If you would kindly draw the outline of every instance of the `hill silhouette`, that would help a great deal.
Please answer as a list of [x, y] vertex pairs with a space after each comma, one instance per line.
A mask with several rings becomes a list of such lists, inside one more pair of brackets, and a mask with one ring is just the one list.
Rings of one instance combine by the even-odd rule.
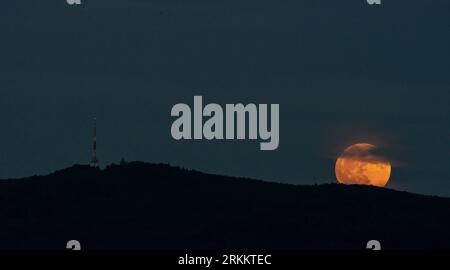
[[383, 249], [450, 249], [450, 199], [420, 195], [367, 186], [345, 186], [337, 184], [310, 186], [298, 186], [207, 174], [162, 164], [153, 164], [135, 162], [108, 166], [104, 170], [78, 165], [44, 176], [37, 176], [21, 179], [0, 181], [0, 249], [65, 249], [66, 241], [74, 239], [81, 241], [83, 249], [213, 249], [232, 250], [255, 249], [261, 250], [322, 249], [365, 249], [366, 242], [373, 239], [381, 241]]

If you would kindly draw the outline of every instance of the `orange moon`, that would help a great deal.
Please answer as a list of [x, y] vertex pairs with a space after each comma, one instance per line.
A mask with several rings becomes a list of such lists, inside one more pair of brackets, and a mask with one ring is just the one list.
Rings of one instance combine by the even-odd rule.
[[336, 177], [339, 183], [346, 184], [373, 185], [373, 186], [384, 187], [389, 180], [391, 173], [391, 164], [387, 159], [376, 153], [376, 147], [373, 145], [365, 143], [358, 143], [360, 144], [355, 144], [347, 148], [336, 161], [335, 170]]

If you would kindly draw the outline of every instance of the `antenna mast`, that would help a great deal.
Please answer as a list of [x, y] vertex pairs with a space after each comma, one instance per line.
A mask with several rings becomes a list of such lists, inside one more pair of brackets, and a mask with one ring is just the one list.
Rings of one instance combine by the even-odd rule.
[[90, 164], [90, 166], [96, 168], [98, 167], [97, 150], [97, 139], [96, 122], [96, 118], [94, 118], [94, 122], [93, 137], [92, 154], [92, 158]]

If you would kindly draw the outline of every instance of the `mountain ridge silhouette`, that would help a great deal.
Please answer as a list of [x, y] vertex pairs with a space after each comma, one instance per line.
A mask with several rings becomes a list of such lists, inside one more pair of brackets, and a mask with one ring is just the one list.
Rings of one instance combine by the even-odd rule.
[[369, 186], [349, 186], [337, 184], [302, 186], [269, 182], [254, 179], [216, 175], [168, 165], [139, 162], [123, 162], [100, 169], [84, 165], [76, 165], [45, 175], [0, 181], [0, 249], [64, 249], [67, 241], [74, 239], [81, 241], [83, 249], [145, 249], [156, 250], [209, 249], [234, 250], [365, 249], [366, 242], [373, 239], [380, 241], [384, 249], [450, 249], [450, 198], [422, 195]]

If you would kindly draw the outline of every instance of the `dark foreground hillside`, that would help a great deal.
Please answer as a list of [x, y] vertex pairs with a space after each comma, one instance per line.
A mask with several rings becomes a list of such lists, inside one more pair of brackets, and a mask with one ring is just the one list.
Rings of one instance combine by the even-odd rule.
[[103, 170], [82, 166], [76, 166], [47, 175], [17, 180], [0, 180], [0, 249], [65, 249], [66, 241], [74, 239], [81, 241], [83, 249], [311, 249], [364, 249], [368, 240], [376, 239], [382, 243], [383, 249], [431, 249], [450, 248], [450, 199], [418, 195], [379, 188], [359, 186], [345, 186], [334, 184], [315, 186], [296, 186], [205, 174], [173, 167], [135, 162], [121, 165], [113, 165]]

